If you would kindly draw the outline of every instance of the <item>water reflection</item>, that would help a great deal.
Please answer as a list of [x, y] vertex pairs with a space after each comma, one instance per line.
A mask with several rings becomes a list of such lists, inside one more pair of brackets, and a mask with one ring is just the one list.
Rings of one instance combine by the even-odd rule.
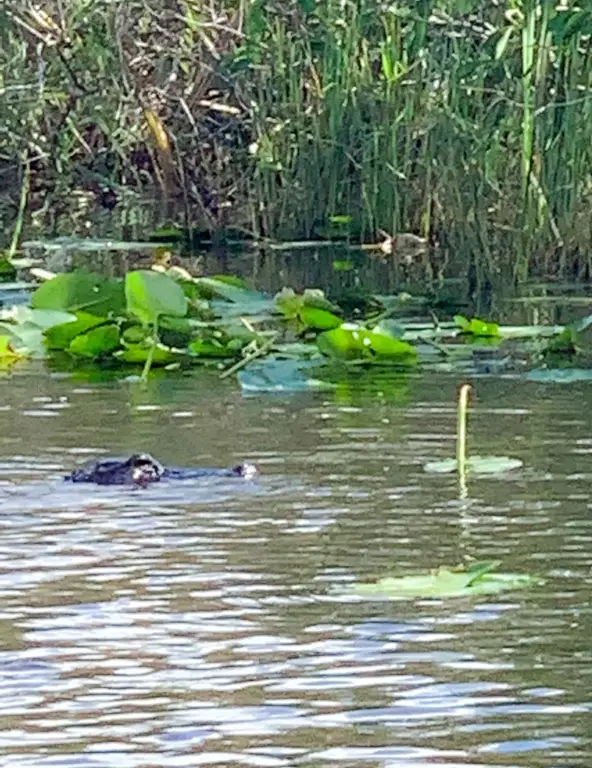
[[[242, 400], [232, 386], [214, 389], [198, 378], [171, 380], [144, 394], [116, 382], [73, 389], [68, 379], [26, 378], [0, 382], [3, 426], [0, 465], [0, 764], [8, 767], [287, 766], [570, 766], [591, 764], [590, 570], [592, 562], [588, 451], [591, 418], [581, 405], [587, 391], [484, 380], [470, 425], [474, 452], [517, 455], [526, 469], [506, 479], [473, 479], [467, 500], [459, 501], [455, 478], [426, 476], [422, 462], [450, 455], [453, 448], [455, 380], [417, 381], [407, 404], [359, 395], [346, 405], [325, 394], [287, 399]], [[451, 601], [376, 602], [339, 598], [332, 589], [355, 577], [457, 562], [465, 556], [502, 558], [506, 569], [543, 572], [548, 585], [524, 594]], [[64, 486], [60, 476], [89, 453], [134, 451], [150, 450], [166, 463], [225, 465], [239, 459], [255, 460], [264, 469], [260, 482], [251, 485], [214, 481], [137, 491]]]

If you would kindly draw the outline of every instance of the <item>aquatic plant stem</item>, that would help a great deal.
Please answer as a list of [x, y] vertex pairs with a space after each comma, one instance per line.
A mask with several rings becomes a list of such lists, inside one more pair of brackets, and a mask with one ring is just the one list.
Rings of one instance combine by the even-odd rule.
[[155, 318], [153, 326], [152, 340], [152, 344], [148, 352], [148, 353], [141, 376], [141, 381], [146, 384], [153, 360], [154, 354], [158, 341], [158, 320], [159, 319]]
[[30, 163], [26, 156], [23, 161], [24, 165], [24, 171], [21, 189], [18, 213], [12, 237], [10, 246], [6, 254], [7, 259], [11, 261], [16, 253], [22, 229], [28, 199], [30, 184]]
[[461, 497], [465, 497], [467, 492], [466, 481], [466, 465], [467, 461], [466, 448], [467, 420], [467, 411], [469, 396], [471, 389], [471, 385], [467, 384], [463, 384], [459, 391], [457, 413], [457, 470], [459, 478]]
[[244, 367], [254, 360], [265, 355], [272, 348], [280, 333], [274, 333], [264, 344], [253, 352], [246, 355], [239, 361], [230, 367], [226, 369], [220, 374], [219, 378], [222, 379], [226, 378]]

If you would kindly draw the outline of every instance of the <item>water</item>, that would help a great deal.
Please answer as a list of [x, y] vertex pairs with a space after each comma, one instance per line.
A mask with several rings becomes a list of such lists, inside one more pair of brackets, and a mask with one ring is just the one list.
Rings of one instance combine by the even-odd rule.
[[[425, 475], [422, 463], [453, 454], [456, 379], [432, 374], [408, 380], [395, 391], [353, 386], [329, 394], [242, 399], [234, 382], [218, 383], [213, 374], [155, 378], [146, 392], [132, 384], [48, 376], [29, 367], [25, 374], [0, 379], [0, 765], [9, 768], [174, 768], [197, 766], [310, 766], [416, 768], [431, 766], [590, 766], [592, 762], [591, 480], [592, 428], [589, 388], [585, 383], [565, 387], [496, 379], [480, 379], [470, 419], [470, 447], [475, 453], [517, 456], [525, 469], [510, 478], [473, 479], [466, 500], [459, 500], [455, 478]], [[459, 600], [363, 601], [337, 597], [334, 589], [355, 578], [455, 564], [467, 556], [502, 559], [504, 569], [541, 573], [548, 583], [525, 593]], [[166, 463], [226, 466], [244, 458], [259, 463], [263, 478], [254, 485], [219, 480], [139, 491], [63, 485], [60, 476], [89, 455], [123, 453], [147, 449]]]

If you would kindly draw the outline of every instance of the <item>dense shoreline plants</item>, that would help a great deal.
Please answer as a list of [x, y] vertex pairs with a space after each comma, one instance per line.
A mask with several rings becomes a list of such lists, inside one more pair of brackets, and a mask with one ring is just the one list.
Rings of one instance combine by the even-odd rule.
[[[164, 202], [162, 215], [186, 227], [219, 232], [229, 227], [258, 238], [295, 239], [328, 236], [375, 242], [380, 232], [414, 232], [433, 244], [433, 256], [425, 261], [426, 274], [475, 272], [478, 280], [500, 272], [519, 281], [531, 273], [580, 278], [592, 276], [592, 230], [589, 219], [592, 195], [592, 8], [574, 1], [430, 0], [392, 4], [367, 0], [221, 0], [217, 3], [137, 1], [46, 3], [42, 9], [9, 0], [0, 9], [0, 171], [4, 192], [0, 197], [0, 218], [7, 242], [17, 220], [68, 234], [85, 231], [97, 202], [128, 222], [144, 193], [157, 187]], [[18, 216], [24, 190], [27, 206]]]

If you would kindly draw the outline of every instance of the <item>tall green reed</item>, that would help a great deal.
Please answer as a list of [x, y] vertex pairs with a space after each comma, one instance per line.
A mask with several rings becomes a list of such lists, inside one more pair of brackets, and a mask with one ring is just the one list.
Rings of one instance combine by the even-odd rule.
[[462, 275], [472, 269], [480, 281], [499, 274], [518, 281], [532, 274], [586, 276], [591, 274], [592, 232], [589, 215], [592, 198], [592, 9], [574, 0], [419, 0], [223, 0], [207, 5], [190, 0], [116, 0], [107, 4], [76, 0], [69, 4], [48, 1], [41, 17], [17, 0], [7, 0], [0, 12], [0, 123], [0, 175], [26, 157], [31, 166], [30, 206], [51, 213], [50, 196], [70, 200], [77, 188], [106, 183], [132, 199], [154, 180], [167, 201], [169, 215], [180, 215], [184, 225], [217, 228], [229, 225], [264, 236], [293, 240], [327, 233], [334, 218], [351, 220], [346, 234], [353, 240], [377, 240], [382, 230], [392, 233], [411, 231], [439, 244], [429, 265], [438, 272], [447, 253], [450, 270]]

